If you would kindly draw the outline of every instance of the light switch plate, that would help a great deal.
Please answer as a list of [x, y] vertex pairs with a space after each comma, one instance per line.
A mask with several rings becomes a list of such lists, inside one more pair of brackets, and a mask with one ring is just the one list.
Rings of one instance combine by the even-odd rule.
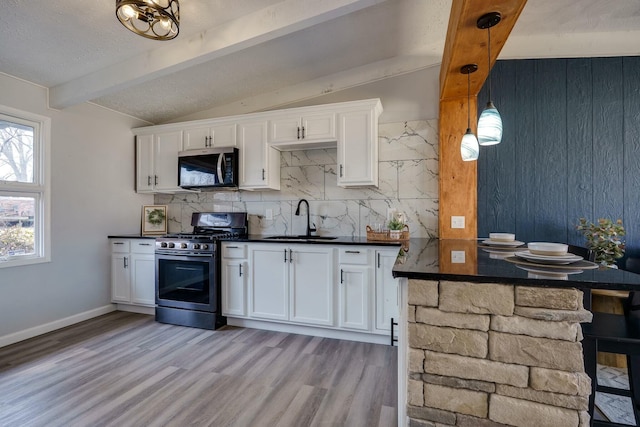
[[273, 210], [271, 209], [266, 209], [265, 214], [266, 221], [267, 220], [273, 220]]
[[465, 263], [465, 251], [457, 251], [453, 250], [455, 251], [451, 251], [451, 263]]
[[463, 216], [452, 216], [451, 219], [451, 228], [462, 229], [466, 228], [465, 227], [465, 217]]

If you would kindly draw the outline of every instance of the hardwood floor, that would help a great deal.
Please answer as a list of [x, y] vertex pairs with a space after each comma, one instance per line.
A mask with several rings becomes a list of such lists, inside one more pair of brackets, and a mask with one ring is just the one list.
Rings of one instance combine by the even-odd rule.
[[232, 327], [211, 331], [156, 323], [151, 316], [123, 312], [115, 312], [70, 327], [0, 349], [0, 426], [307, 426], [395, 426], [397, 422], [397, 351], [395, 347]]

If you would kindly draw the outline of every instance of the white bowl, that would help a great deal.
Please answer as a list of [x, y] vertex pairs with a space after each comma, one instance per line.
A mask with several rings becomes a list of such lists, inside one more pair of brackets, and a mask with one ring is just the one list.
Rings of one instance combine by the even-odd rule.
[[539, 242], [531, 242], [527, 244], [529, 251], [533, 254], [537, 255], [552, 256], [557, 256], [566, 255], [568, 250], [568, 245], [559, 243]]
[[489, 235], [489, 239], [493, 241], [500, 242], [510, 242], [515, 241], [515, 234], [511, 233], [490, 233]]

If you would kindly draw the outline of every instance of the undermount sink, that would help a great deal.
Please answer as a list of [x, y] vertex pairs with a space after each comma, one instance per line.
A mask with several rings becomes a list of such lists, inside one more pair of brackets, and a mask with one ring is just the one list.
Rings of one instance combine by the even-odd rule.
[[267, 240], [305, 240], [309, 241], [318, 240], [333, 240], [337, 237], [323, 236], [317, 236], [295, 235], [279, 235], [277, 236], [272, 236], [264, 238]]

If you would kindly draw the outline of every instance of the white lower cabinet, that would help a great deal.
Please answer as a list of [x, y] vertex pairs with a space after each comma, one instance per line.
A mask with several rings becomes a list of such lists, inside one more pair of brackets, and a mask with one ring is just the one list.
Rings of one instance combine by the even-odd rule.
[[391, 275], [398, 251], [398, 247], [378, 249], [374, 246], [337, 245], [317, 244], [247, 243], [223, 242], [222, 247], [222, 305], [223, 315], [250, 320], [264, 320], [302, 326], [314, 326], [345, 331], [378, 335], [388, 335], [391, 328], [391, 319], [398, 317], [398, 281]]
[[383, 332], [387, 332], [391, 330], [391, 318], [397, 322], [399, 313], [399, 290], [398, 285], [399, 279], [393, 278], [392, 271], [394, 265], [398, 254], [398, 249], [392, 250], [376, 250], [375, 260], [376, 264], [375, 275], [376, 309], [375, 330]]
[[222, 314], [226, 316], [236, 316], [245, 317], [247, 314], [246, 301], [247, 267], [247, 244], [227, 243], [222, 242], [221, 247], [222, 254], [221, 267], [222, 293]]
[[276, 320], [308, 324], [330, 326], [334, 325], [333, 314], [333, 283], [332, 278], [334, 259], [332, 248], [308, 245], [250, 244], [250, 304], [249, 317]]
[[155, 306], [155, 257], [154, 253], [155, 245], [153, 239], [110, 239], [111, 253], [111, 276], [112, 302], [144, 306], [148, 307]]

